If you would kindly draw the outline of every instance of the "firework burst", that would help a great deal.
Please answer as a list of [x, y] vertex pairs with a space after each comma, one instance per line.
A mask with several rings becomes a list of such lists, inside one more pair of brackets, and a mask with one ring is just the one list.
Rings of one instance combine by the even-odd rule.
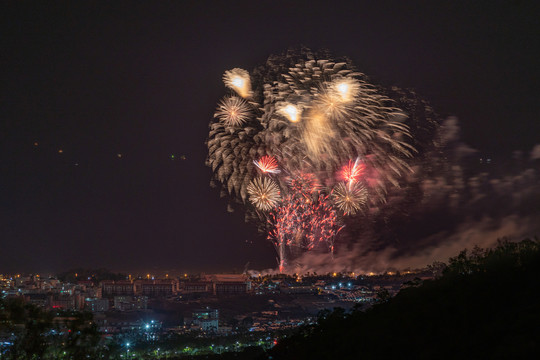
[[333, 190], [332, 195], [335, 206], [341, 210], [345, 215], [354, 215], [366, 204], [368, 195], [367, 190], [364, 186], [359, 183], [355, 182], [356, 183], [340, 183], [335, 186]]
[[267, 178], [255, 178], [249, 185], [247, 189], [250, 196], [249, 199], [251, 203], [257, 207], [258, 210], [267, 211], [273, 208], [278, 204], [280, 197], [280, 192], [279, 188], [271, 179]]
[[228, 126], [233, 126], [239, 127], [250, 118], [251, 114], [250, 108], [248, 104], [242, 99], [235, 96], [227, 97], [220, 101], [217, 108], [216, 112], [214, 116], [221, 120]]
[[260, 171], [264, 173], [268, 173], [277, 174], [281, 172], [278, 166], [276, 159], [273, 157], [266, 155], [257, 161], [255, 160], [253, 161], [256, 166], [260, 169]]

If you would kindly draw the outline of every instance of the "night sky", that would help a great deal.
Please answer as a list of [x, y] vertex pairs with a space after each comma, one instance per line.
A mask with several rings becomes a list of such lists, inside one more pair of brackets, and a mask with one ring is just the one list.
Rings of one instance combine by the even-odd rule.
[[103, 267], [124, 271], [178, 270], [183, 271], [241, 271], [248, 261], [253, 268], [267, 268], [275, 265], [274, 249], [239, 212], [227, 213], [227, 200], [219, 198], [219, 191], [210, 187], [211, 171], [205, 165], [208, 124], [224, 91], [222, 73], [236, 66], [250, 70], [271, 55], [302, 44], [313, 49], [327, 48], [338, 56], [348, 56], [374, 83], [411, 88], [428, 100], [442, 117], [458, 116], [464, 143], [496, 159], [510, 158], [516, 149], [528, 154], [535, 144], [540, 144], [540, 24], [534, 1], [480, 2], [378, 2], [252, 1], [248, 2], [150, 1], [146, 2], [67, 2], [58, 4], [4, 2], [1, 6], [0, 69], [0, 272], [60, 271], [75, 267]]

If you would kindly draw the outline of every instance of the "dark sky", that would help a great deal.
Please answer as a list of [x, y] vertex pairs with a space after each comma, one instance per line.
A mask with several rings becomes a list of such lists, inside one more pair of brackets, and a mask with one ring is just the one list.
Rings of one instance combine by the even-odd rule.
[[275, 264], [274, 248], [251, 226], [244, 223], [243, 214], [226, 212], [226, 202], [209, 184], [211, 172], [204, 164], [208, 126], [217, 102], [225, 92], [221, 79], [224, 71], [238, 66], [250, 70], [270, 55], [301, 44], [314, 49], [329, 48], [334, 54], [347, 56], [376, 83], [412, 88], [429, 100], [441, 117], [456, 115], [460, 120], [464, 142], [484, 153], [500, 158], [516, 150], [528, 151], [540, 141], [540, 58], [540, 28], [535, 1], [414, 2], [218, 1], [67, 2], [57, 4], [5, 2], [1, 4], [0, 68], [0, 272], [23, 271], [56, 271], [76, 267], [107, 267], [115, 270], [148, 271], [155, 269], [202, 270], [242, 270], [249, 260], [251, 267], [269, 267]]

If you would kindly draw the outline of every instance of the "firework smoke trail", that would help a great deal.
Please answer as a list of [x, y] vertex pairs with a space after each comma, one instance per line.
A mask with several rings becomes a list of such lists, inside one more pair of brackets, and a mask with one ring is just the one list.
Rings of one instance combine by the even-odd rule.
[[[307, 50], [269, 57], [267, 63], [251, 72], [238, 68], [224, 72], [223, 81], [230, 91], [219, 104], [210, 128], [207, 144], [209, 152], [207, 163], [214, 172], [214, 184], [221, 183], [222, 195], [228, 195], [247, 206], [247, 218], [266, 219], [268, 233], [277, 250], [281, 270], [287, 265], [287, 253], [294, 248], [310, 250], [325, 246], [328, 251], [333, 251], [336, 236], [342, 228], [342, 217], [359, 213], [363, 207], [376, 206], [385, 202], [388, 189], [398, 186], [403, 176], [411, 172], [408, 160], [414, 153], [408, 129], [404, 122], [407, 117], [391, 100], [369, 83], [364, 75], [355, 71], [351, 63], [347, 61], [338, 62]], [[344, 189], [342, 179], [347, 185]]]

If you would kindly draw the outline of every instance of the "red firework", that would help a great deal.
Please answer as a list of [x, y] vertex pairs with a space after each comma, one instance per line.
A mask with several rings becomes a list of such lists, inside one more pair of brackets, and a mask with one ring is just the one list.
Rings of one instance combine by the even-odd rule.
[[362, 174], [365, 168], [364, 164], [363, 164], [359, 161], [358, 157], [354, 162], [354, 164], [352, 160], [349, 160], [349, 163], [342, 168], [341, 175], [344, 180], [351, 183], [358, 181], [358, 180]]
[[275, 158], [271, 156], [266, 155], [257, 161], [253, 161], [256, 166], [264, 173], [279, 173], [280, 171], [278, 167], [278, 164]]
[[[338, 223], [336, 211], [332, 207], [327, 196], [319, 193], [315, 177], [311, 174], [301, 174], [290, 181], [289, 193], [283, 198], [282, 203], [270, 217], [269, 221], [273, 228], [268, 237], [274, 243], [282, 261], [285, 247], [294, 246], [309, 250], [321, 246], [326, 246], [333, 252], [334, 238], [342, 228]], [[284, 265], [283, 260], [279, 267]]]

